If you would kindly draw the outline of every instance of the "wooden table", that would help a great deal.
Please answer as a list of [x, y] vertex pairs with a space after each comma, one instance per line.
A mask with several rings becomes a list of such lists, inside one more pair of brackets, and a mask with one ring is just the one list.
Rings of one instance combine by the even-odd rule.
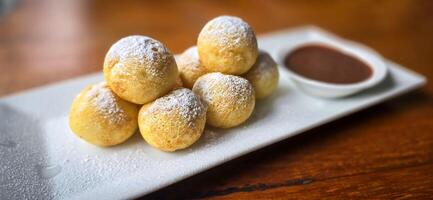
[[[18, 2], [15, 9], [0, 17], [0, 94], [4, 95], [25, 89], [101, 70], [104, 55], [111, 44], [123, 36], [134, 34], [148, 35], [163, 41], [175, 54], [194, 44], [201, 27], [210, 19], [223, 13], [240, 16], [250, 23], [258, 34], [280, 29], [310, 24], [315, 24], [342, 36], [371, 46], [386, 57], [425, 75], [428, 79], [433, 79], [433, 1], [396, 0], [382, 1], [350, 1], [342, 0], [320, 1], [181, 1], [142, 1], [72, 0], [66, 1], [48, 0]], [[245, 199], [292, 198], [296, 199], [403, 198], [412, 199], [433, 198], [433, 85], [430, 81], [426, 86], [419, 90], [342, 119], [250, 154], [151, 194], [143, 198], [234, 198]]]

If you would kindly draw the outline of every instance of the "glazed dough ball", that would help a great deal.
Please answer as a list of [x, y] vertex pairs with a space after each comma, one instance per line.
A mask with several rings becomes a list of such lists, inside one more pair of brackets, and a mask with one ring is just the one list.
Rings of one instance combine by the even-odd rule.
[[206, 123], [206, 107], [199, 97], [190, 90], [185, 88], [181, 88], [173, 91], [162, 97], [157, 99], [153, 102], [144, 105], [140, 110], [138, 120], [140, 132], [144, 139], [152, 146], [164, 151], [173, 151], [186, 148], [196, 142], [202, 134]]
[[255, 62], [258, 54], [257, 42], [255, 34], [251, 27], [241, 19], [237, 17], [227, 16], [220, 16], [209, 21], [200, 32], [197, 43], [198, 51], [200, 59], [204, 66], [210, 71], [238, 75], [247, 72]]
[[189, 48], [180, 55], [177, 60], [177, 64], [179, 69], [180, 76], [182, 80], [182, 81], [187, 88], [192, 88], [196, 80], [201, 76], [207, 73], [208, 73], [208, 71], [201, 63], [199, 59], [197, 48], [198, 47], [194, 46]]
[[121, 99], [117, 95], [112, 92], [105, 82], [97, 84], [89, 85], [78, 94], [73, 101], [69, 117], [69, 122], [71, 130], [79, 137], [84, 140], [95, 145], [104, 146], [110, 146], [122, 143], [130, 137], [137, 130], [137, 123], [138, 107], [134, 104]]
[[254, 88], [255, 92], [255, 97], [258, 99], [262, 99], [272, 94], [272, 92], [278, 87], [279, 74], [276, 63], [268, 53], [261, 51], [258, 57], [256, 63], [252, 67], [247, 73], [242, 76], [251, 82]]
[[164, 95], [170, 91], [174, 86], [178, 73], [176, 63], [173, 56], [170, 52], [163, 44], [156, 40], [148, 37], [135, 35], [126, 37], [121, 39], [110, 48], [105, 58], [104, 65], [104, 77], [110, 87], [117, 95], [126, 100], [138, 104], [143, 104], [154, 100], [159, 97]]
[[209, 73], [199, 78], [194, 85], [193, 91], [200, 96], [208, 106], [207, 121], [211, 126], [223, 128], [228, 128], [236, 126], [242, 123], [248, 119], [254, 110], [255, 102], [254, 90], [251, 84], [246, 79], [232, 75], [225, 75], [221, 73]]

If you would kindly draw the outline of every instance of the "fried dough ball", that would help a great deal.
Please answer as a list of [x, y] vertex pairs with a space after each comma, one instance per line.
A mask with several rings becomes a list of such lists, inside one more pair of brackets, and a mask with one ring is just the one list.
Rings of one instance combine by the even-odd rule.
[[212, 72], [221, 72], [227, 74], [239, 75], [248, 71], [255, 62], [258, 55], [258, 50], [256, 37], [254, 32], [250, 26], [244, 21], [238, 17], [226, 16], [221, 16], [211, 20], [204, 26], [199, 35], [197, 42], [198, 53], [200, 60], [207, 69]]
[[138, 104], [142, 104], [150, 102], [167, 93], [174, 87], [178, 73], [175, 59], [168, 49], [160, 42], [150, 37], [135, 35], [123, 38], [116, 42], [109, 50], [105, 58], [104, 65], [104, 77], [110, 87], [117, 95], [126, 100]]
[[188, 147], [197, 141], [202, 134], [206, 123], [206, 112], [207, 108], [205, 104], [201, 101], [200, 97], [195, 94], [190, 90], [185, 88], [181, 88], [173, 91], [162, 97], [157, 99], [153, 102], [144, 105], [140, 110], [138, 119], [139, 127], [142, 137], [152, 146], [164, 151], [174, 151]]
[[123, 142], [133, 135], [137, 128], [137, 124], [138, 106], [122, 99], [112, 92], [105, 82], [103, 82], [98, 84], [90, 85], [85, 88], [77, 95], [73, 101], [69, 117], [69, 121], [70, 127], [74, 134], [86, 141], [92, 144], [100, 146], [110, 146], [122, 143]]
[[193, 46], [184, 51], [178, 58], [177, 60], [177, 64], [179, 69], [180, 76], [185, 86], [186, 87], [191, 89], [193, 86], [196, 80], [201, 76], [207, 73], [208, 73], [208, 71], [202, 64], [199, 59], [197, 48], [196, 46]]
[[273, 91], [277, 88], [279, 79], [279, 74], [276, 62], [273, 59], [267, 52], [261, 51], [258, 57], [256, 62], [250, 70], [246, 74], [242, 75], [245, 78], [250, 81], [254, 88], [255, 92], [256, 99], [262, 99], [271, 95]]
[[207, 119], [208, 124], [215, 127], [228, 128], [239, 125], [248, 119], [254, 110], [255, 102], [254, 90], [251, 84], [246, 79], [232, 75], [225, 75], [221, 73], [209, 73], [199, 78], [194, 85], [193, 91], [201, 97], [205, 101], [208, 106]]

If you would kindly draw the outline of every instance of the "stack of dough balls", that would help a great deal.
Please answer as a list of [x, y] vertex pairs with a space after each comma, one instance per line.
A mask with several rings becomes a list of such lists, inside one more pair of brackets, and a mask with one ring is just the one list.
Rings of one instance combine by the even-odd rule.
[[262, 99], [270, 95], [278, 87], [278, 72], [275, 61], [266, 53], [259, 51], [255, 34], [251, 27], [244, 21], [238, 17], [226, 16], [220, 16], [208, 22], [203, 28], [198, 36], [197, 45], [187, 49], [176, 59], [166, 47], [161, 42], [149, 37], [137, 35], [125, 37], [113, 44], [107, 53], [103, 65], [104, 82], [87, 86], [74, 99], [71, 108], [69, 121], [71, 129], [75, 135], [88, 142], [100, 146], [112, 146], [122, 143], [132, 136], [138, 128], [146, 143], [161, 150], [170, 152], [186, 148], [195, 143], [203, 134], [206, 124], [214, 127], [227, 128], [238, 126], [247, 120], [253, 112], [257, 99]]
[[[135, 35], [123, 38], [113, 44], [106, 55], [103, 68], [105, 82], [88, 86], [80, 92], [73, 102], [70, 113], [70, 128], [79, 137], [90, 143], [101, 146], [110, 146], [122, 143], [134, 134], [139, 126], [149, 127], [155, 131], [152, 127], [167, 124], [171, 122], [176, 122], [177, 128], [180, 132], [176, 134], [176, 131], [156, 132], [157, 136], [148, 135], [149, 132], [143, 132], [143, 137], [151, 144], [163, 150], [170, 151], [187, 147], [196, 141], [204, 130], [206, 107], [199, 101], [190, 103], [193, 93], [190, 89], [180, 89], [182, 85], [174, 57], [162, 43], [150, 37]], [[152, 120], [144, 120], [144, 125], [138, 124], [138, 118], [140, 105], [147, 106], [160, 99], [166, 99], [165, 95], [173, 90], [178, 91], [185, 95], [177, 95], [170, 97], [171, 101], [167, 101], [172, 104], [167, 106], [158, 113], [166, 117], [160, 119], [168, 122], [161, 121], [152, 125]], [[186, 112], [191, 109], [195, 115], [187, 116], [192, 112]], [[142, 115], [140, 119], [147, 119]], [[162, 116], [156, 116], [148, 115], [157, 118]], [[199, 100], [199, 96], [194, 97]]]

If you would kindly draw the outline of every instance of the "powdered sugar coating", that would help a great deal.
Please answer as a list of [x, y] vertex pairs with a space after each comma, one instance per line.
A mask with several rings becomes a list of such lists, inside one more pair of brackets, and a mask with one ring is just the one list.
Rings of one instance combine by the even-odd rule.
[[196, 46], [193, 46], [184, 51], [177, 60], [179, 69], [181, 72], [183, 68], [188, 68], [188, 70], [197, 71], [199, 71], [201, 67], [201, 65], [199, 59], [198, 51]]
[[207, 108], [205, 104], [201, 101], [200, 97], [195, 94], [190, 90], [185, 88], [181, 88], [171, 92], [165, 96], [162, 97], [154, 101], [150, 107], [145, 111], [150, 113], [169, 112], [176, 110], [189, 126], [194, 126], [197, 119], [202, 118], [206, 114]]
[[158, 41], [152, 38], [146, 36], [136, 35], [131, 35], [133, 36], [128, 36], [121, 39], [111, 46], [107, 54], [106, 59], [112, 59], [117, 61], [116, 63], [122, 64], [120, 66], [116, 65], [116, 67], [123, 67], [123, 63], [128, 62], [138, 62], [140, 67], [146, 67], [148, 74], [154, 76], [160, 76], [161, 71], [154, 67], [158, 63], [164, 63], [168, 61], [172, 55], [165, 45]]
[[127, 116], [125, 112], [120, 108], [117, 100], [114, 93], [110, 90], [106, 83], [107, 82], [103, 82], [98, 84], [92, 85], [85, 95], [85, 96], [89, 101], [103, 116], [106, 119], [111, 123], [120, 123], [125, 120]]
[[257, 57], [258, 51], [257, 42], [254, 31], [252, 29], [247, 23], [238, 17], [226, 16], [220, 16], [209, 21], [202, 29], [197, 40], [197, 44], [200, 60], [209, 71], [216, 72], [220, 72], [228, 74], [239, 75], [248, 71], [254, 63]]
[[231, 75], [227, 75], [217, 72], [215, 73], [210, 73], [205, 75], [198, 80], [194, 86], [194, 91], [201, 91], [202, 97], [206, 102], [212, 102], [215, 95], [215, 88], [224, 88], [225, 90], [217, 94], [223, 97], [224, 99], [238, 102], [239, 105], [246, 105], [246, 102], [250, 101], [250, 98], [254, 96], [254, 90], [251, 84], [245, 79], [237, 76]]
[[185, 87], [190, 88], [192, 88], [196, 80], [203, 75], [209, 72], [203, 65], [199, 59], [198, 50], [196, 46], [193, 46], [184, 51], [177, 59], [177, 64], [179, 69], [180, 75]]
[[214, 38], [213, 42], [217, 42], [217, 45], [225, 49], [240, 45], [241, 43], [248, 44], [256, 44], [256, 39], [255, 34], [251, 27], [244, 21], [241, 18], [232, 16], [220, 16], [215, 18], [208, 22], [202, 30], [199, 37], [205, 37]]
[[253, 66], [251, 70], [251, 71], [254, 70], [254, 74], [255, 74], [258, 76], [268, 76], [278, 72], [278, 70], [276, 66], [277, 64], [269, 54], [263, 51], [260, 51], [256, 62]]
[[262, 99], [272, 94], [278, 86], [279, 78], [279, 74], [276, 62], [273, 59], [269, 54], [261, 50], [257, 59], [255, 63], [248, 72], [242, 75], [245, 78], [250, 81], [253, 86], [255, 91], [255, 95], [256, 99]]

